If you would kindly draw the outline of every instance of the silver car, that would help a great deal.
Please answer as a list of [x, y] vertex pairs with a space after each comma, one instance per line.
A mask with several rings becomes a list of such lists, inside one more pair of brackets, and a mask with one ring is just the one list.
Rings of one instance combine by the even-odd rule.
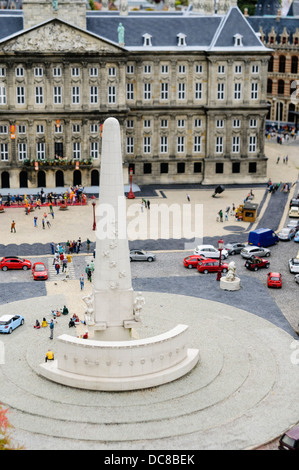
[[287, 226], [289, 228], [295, 228], [296, 231], [299, 230], [299, 221], [294, 219], [293, 220], [289, 220]]
[[282, 240], [290, 240], [295, 236], [296, 230], [294, 227], [287, 227], [285, 228], [284, 228], [277, 234], [279, 239]]
[[240, 251], [242, 252], [240, 253], [243, 258], [248, 259], [252, 257], [253, 256], [263, 257], [267, 257], [270, 256], [271, 253], [269, 249], [261, 247], [248, 245]]
[[144, 251], [142, 250], [136, 250], [132, 249], [134, 250], [130, 250], [130, 261], [146, 261], [151, 262], [156, 260], [156, 255], [152, 254], [154, 253]]
[[229, 255], [231, 255], [240, 254], [241, 250], [247, 246], [243, 243], [239, 243], [235, 242], [237, 243], [228, 243], [223, 247], [228, 251]]
[[294, 258], [290, 259], [288, 265], [289, 263], [289, 271], [292, 273], [299, 273], [299, 258]]

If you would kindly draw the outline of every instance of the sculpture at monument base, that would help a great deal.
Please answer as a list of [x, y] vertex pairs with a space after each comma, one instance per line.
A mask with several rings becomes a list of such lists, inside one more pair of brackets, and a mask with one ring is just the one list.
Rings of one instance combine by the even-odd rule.
[[224, 290], [235, 291], [240, 289], [241, 287], [241, 283], [240, 278], [236, 277], [236, 265], [234, 261], [231, 261], [228, 266], [228, 271], [226, 275], [227, 276], [222, 276], [220, 280], [220, 288]]
[[86, 340], [67, 335], [58, 336], [57, 350], [54, 362], [41, 364], [40, 371], [43, 376], [58, 383], [79, 388], [95, 390], [111, 390], [118, 391], [152, 387], [174, 380], [186, 374], [196, 365], [199, 359], [199, 351], [195, 349], [188, 349], [188, 325], [178, 325], [168, 332], [150, 338], [135, 339], [132, 334], [132, 329], [141, 323], [141, 312], [146, 302], [140, 291], [135, 296], [132, 286], [130, 260], [126, 224], [126, 201], [124, 193], [120, 130], [118, 120], [108, 117], [103, 126], [102, 151], [99, 202], [96, 212], [97, 219], [95, 268], [93, 279], [92, 293], [83, 297], [85, 321], [90, 334]]

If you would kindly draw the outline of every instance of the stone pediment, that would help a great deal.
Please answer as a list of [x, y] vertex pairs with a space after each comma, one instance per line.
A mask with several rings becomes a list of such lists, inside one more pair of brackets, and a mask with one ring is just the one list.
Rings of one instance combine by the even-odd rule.
[[84, 32], [84, 31], [72, 26], [58, 20], [54, 20], [43, 25], [31, 29], [21, 33], [16, 37], [10, 39], [4, 42], [0, 46], [3, 52], [33, 52], [37, 53], [66, 52], [74, 53], [95, 52], [118, 52], [118, 47], [110, 44], [106, 41]]

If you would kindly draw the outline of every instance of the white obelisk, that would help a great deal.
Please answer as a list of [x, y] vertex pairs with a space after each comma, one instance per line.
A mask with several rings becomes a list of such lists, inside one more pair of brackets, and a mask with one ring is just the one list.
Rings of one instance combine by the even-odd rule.
[[103, 132], [99, 197], [99, 201], [96, 211], [97, 224], [96, 235], [96, 253], [93, 290], [94, 302], [94, 325], [90, 325], [94, 332], [94, 338], [103, 341], [122, 341], [131, 339], [131, 328], [135, 325], [134, 308], [134, 293], [132, 288], [130, 262], [126, 223], [126, 202], [124, 191], [123, 173], [121, 147], [120, 128], [118, 121], [114, 118], [108, 118], [103, 125]]

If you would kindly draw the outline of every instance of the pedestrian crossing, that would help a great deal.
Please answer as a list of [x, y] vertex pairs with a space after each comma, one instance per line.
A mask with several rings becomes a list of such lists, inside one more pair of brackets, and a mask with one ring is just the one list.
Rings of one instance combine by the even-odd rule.
[[68, 263], [67, 267], [63, 272], [61, 267], [58, 274], [53, 263], [53, 259], [49, 259], [48, 262], [48, 280], [52, 281], [57, 280], [55, 281], [60, 280], [60, 281], [65, 279], [68, 280], [73, 280], [77, 279], [74, 266], [73, 259], [72, 262]]

